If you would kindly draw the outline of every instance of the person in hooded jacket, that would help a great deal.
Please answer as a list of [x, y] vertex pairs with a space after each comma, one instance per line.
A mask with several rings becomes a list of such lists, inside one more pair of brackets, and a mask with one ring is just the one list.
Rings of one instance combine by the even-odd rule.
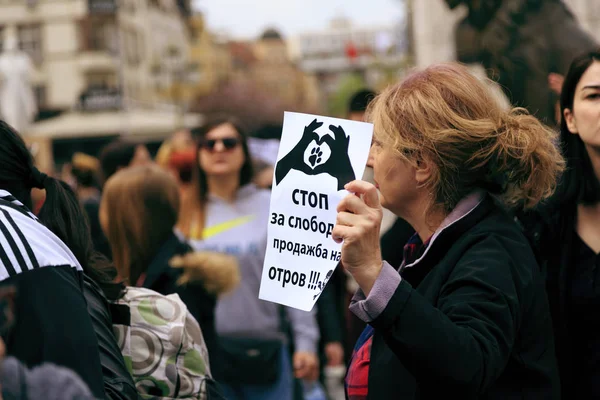
[[211, 252], [193, 252], [190, 246], [174, 234], [174, 228], [179, 216], [179, 191], [175, 179], [166, 171], [156, 165], [137, 166], [118, 172], [106, 183], [100, 211], [100, 220], [111, 246], [115, 264], [119, 270], [130, 270], [129, 280], [131, 285], [147, 288], [164, 295], [177, 294], [200, 325], [210, 358], [210, 365], [213, 376], [219, 367], [218, 347], [214, 318], [217, 296], [233, 289], [239, 282], [238, 264], [234, 257]]
[[[84, 296], [86, 273], [95, 283], [110, 286], [110, 278], [100, 269], [95, 268], [90, 251], [92, 245], [85, 216], [72, 189], [65, 183], [41, 173], [33, 164], [33, 159], [24, 142], [14, 130], [4, 122], [0, 120], [0, 286], [13, 286], [17, 293], [14, 307], [15, 319], [13, 326], [2, 335], [6, 345], [7, 355], [13, 356], [29, 368], [48, 362], [70, 369], [81, 377], [96, 398], [106, 398], [105, 385], [96, 328], [88, 312], [88, 305]], [[45, 189], [46, 199], [37, 217], [31, 211], [31, 188]], [[116, 358], [122, 364], [124, 360]]]

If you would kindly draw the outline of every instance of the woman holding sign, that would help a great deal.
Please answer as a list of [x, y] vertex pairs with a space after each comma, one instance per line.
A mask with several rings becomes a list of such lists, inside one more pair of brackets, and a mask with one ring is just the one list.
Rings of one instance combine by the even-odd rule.
[[[373, 399], [432, 399], [455, 394], [464, 399], [554, 399], [560, 396], [549, 309], [543, 279], [531, 248], [518, 226], [505, 210], [514, 207], [532, 207], [552, 194], [564, 163], [555, 143], [555, 134], [521, 110], [503, 111], [483, 84], [462, 66], [450, 64], [430, 67], [387, 89], [374, 102], [370, 109], [370, 119], [374, 122], [375, 132], [369, 163], [374, 169], [375, 186], [361, 181], [350, 182], [345, 188], [352, 193], [339, 204], [337, 222], [332, 234], [336, 241], [343, 241], [342, 262], [360, 286], [350, 306], [351, 310], [368, 324], [356, 345], [346, 380], [347, 393], [350, 400]], [[405, 246], [403, 263], [398, 270], [382, 260], [379, 247], [379, 229], [383, 205], [415, 227], [416, 233]]]

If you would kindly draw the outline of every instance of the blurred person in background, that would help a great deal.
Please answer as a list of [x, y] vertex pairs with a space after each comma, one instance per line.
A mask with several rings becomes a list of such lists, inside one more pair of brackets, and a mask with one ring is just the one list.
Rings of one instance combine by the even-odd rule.
[[236, 258], [218, 253], [193, 252], [191, 246], [174, 235], [174, 228], [178, 219], [180, 204], [178, 187], [174, 178], [156, 164], [125, 169], [118, 172], [106, 182], [101, 208], [101, 221], [112, 248], [115, 264], [119, 270], [127, 272], [126, 278], [131, 285], [150, 289], [164, 295], [177, 294], [200, 325], [211, 359], [211, 371], [218, 372], [220, 359], [214, 319], [217, 296], [232, 290], [239, 282], [239, 273]]
[[[560, 399], [560, 385], [554, 350], [551, 318], [542, 274], [529, 243], [507, 210], [532, 208], [552, 195], [565, 164], [555, 143], [556, 134], [522, 109], [503, 111], [485, 84], [460, 64], [440, 64], [414, 73], [401, 82], [386, 89], [372, 104], [370, 115], [375, 127], [373, 143], [368, 163], [373, 167], [375, 185], [362, 181], [353, 181], [345, 187], [351, 193], [339, 203], [337, 220], [332, 235], [337, 243], [343, 242], [341, 262], [360, 285], [350, 309], [368, 324], [356, 345], [346, 380], [348, 400], [379, 399], [436, 399], [453, 395], [465, 399]], [[398, 269], [383, 261], [379, 247], [383, 205], [411, 223], [417, 233], [406, 243], [403, 263]]]
[[[84, 296], [84, 270], [95, 282], [111, 289], [111, 278], [94, 264], [86, 218], [72, 189], [65, 183], [43, 174], [34, 166], [32, 157], [23, 141], [11, 127], [0, 120], [0, 258], [1, 262], [0, 274], [1, 286], [10, 285], [16, 287], [17, 295], [15, 303], [15, 324], [3, 338], [6, 344], [7, 352], [29, 367], [48, 362], [71, 369], [80, 376], [96, 398], [105, 398], [104, 382], [97, 335]], [[32, 203], [31, 192], [33, 187], [46, 190], [45, 200], [37, 218], [30, 211]]]
[[[216, 379], [225, 384], [225, 396], [231, 400], [291, 400], [293, 395], [294, 378], [313, 381], [318, 377], [317, 345], [319, 334], [314, 314], [280, 306], [270, 302], [259, 300], [258, 295], [266, 248], [270, 198], [270, 191], [258, 189], [251, 181], [253, 176], [248, 146], [243, 132], [235, 122], [227, 119], [218, 119], [191, 131], [198, 140], [197, 160], [194, 179], [198, 187], [199, 206], [195, 221], [183, 221], [178, 226], [182, 235], [190, 239], [191, 245], [197, 250], [211, 250], [235, 255], [239, 261], [241, 277], [241, 285], [231, 293], [220, 297], [216, 309], [216, 324], [224, 365], [229, 367]], [[249, 357], [248, 352], [260, 348], [258, 357]], [[290, 358], [290, 344], [294, 349]], [[290, 335], [293, 343], [288, 343]]]
[[177, 180], [180, 185], [188, 185], [191, 181], [191, 177], [194, 165], [195, 151], [195, 143], [189, 130], [182, 130], [176, 132], [168, 139], [163, 142], [158, 151], [155, 160], [158, 165], [170, 171]]
[[105, 183], [100, 212], [100, 222], [111, 245], [115, 265], [121, 278], [128, 284], [122, 295], [113, 301], [113, 325], [124, 356], [130, 361], [129, 367], [140, 395], [160, 399], [182, 398], [208, 400], [222, 397], [211, 376], [210, 359], [206, 335], [214, 339], [212, 318], [215, 300], [206, 288], [216, 284], [211, 279], [219, 275], [218, 267], [205, 260], [198, 262], [176, 261], [181, 270], [172, 268], [177, 259], [187, 256], [190, 248], [173, 236], [173, 231], [179, 205], [178, 190], [174, 179], [156, 164], [123, 169], [115, 174]]
[[195, 213], [198, 208], [197, 196], [198, 190], [192, 179], [196, 161], [196, 145], [189, 130], [184, 130], [176, 132], [171, 138], [164, 141], [157, 153], [155, 160], [159, 166], [170, 172], [176, 181], [180, 192], [180, 200], [181, 204], [179, 213], [181, 218], [187, 218]]
[[553, 318], [563, 397], [567, 399], [585, 399], [600, 398], [600, 279], [600, 51], [582, 54], [573, 61], [565, 78], [561, 93], [561, 120], [560, 136], [562, 148], [567, 161], [567, 168], [558, 190], [552, 199], [534, 211], [522, 215], [520, 219], [535, 248], [543, 270], [547, 277], [547, 286]]
[[371, 101], [377, 96], [376, 92], [370, 89], [362, 89], [353, 94], [350, 99], [348, 105], [348, 110], [347, 119], [360, 122], [366, 122], [365, 118], [366, 110]]
[[146, 146], [142, 144], [134, 143], [119, 139], [107, 145], [101, 150], [99, 158], [100, 159], [102, 184], [108, 180], [112, 175], [121, 169], [129, 167], [148, 164], [152, 162], [151, 156]]
[[270, 190], [271, 189], [274, 175], [274, 166], [269, 163], [259, 160], [255, 160], [253, 168], [255, 172], [256, 170], [253, 180], [253, 182], [258, 188]]
[[75, 187], [76, 193], [81, 204], [87, 215], [90, 227], [91, 235], [95, 250], [110, 258], [110, 247], [107, 240], [102, 231], [99, 221], [99, 208], [101, 195], [99, 179], [100, 175], [100, 163], [98, 159], [89, 155], [82, 153], [75, 153], [72, 158], [70, 172], [75, 179]]
[[251, 137], [248, 138], [248, 144], [253, 162], [254, 177], [252, 182], [258, 187], [264, 189], [271, 189], [274, 173], [274, 166], [276, 162], [277, 156], [283, 128], [282, 124], [276, 124], [270, 123], [262, 126], [252, 133]]
[[551, 73], [548, 77], [548, 85], [550, 89], [554, 94], [558, 96], [558, 100], [556, 101], [555, 110], [555, 122], [560, 126], [562, 118], [561, 113], [560, 99], [562, 88], [564, 82], [565, 76], [557, 73]]
[[5, 400], [33, 399], [56, 400], [96, 400], [84, 382], [74, 373], [66, 368], [49, 363], [45, 363], [33, 368], [29, 369], [14, 357], [5, 357], [5, 346], [3, 341], [0, 337], [0, 399]]

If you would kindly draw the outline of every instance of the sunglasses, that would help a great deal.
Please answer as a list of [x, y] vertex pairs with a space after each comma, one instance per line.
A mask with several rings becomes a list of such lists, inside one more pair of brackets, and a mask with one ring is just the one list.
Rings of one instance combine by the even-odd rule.
[[218, 142], [221, 142], [226, 150], [231, 150], [235, 148], [240, 144], [240, 140], [237, 138], [226, 138], [222, 139], [210, 139], [204, 140], [200, 142], [200, 146], [205, 149], [212, 151], [215, 147]]

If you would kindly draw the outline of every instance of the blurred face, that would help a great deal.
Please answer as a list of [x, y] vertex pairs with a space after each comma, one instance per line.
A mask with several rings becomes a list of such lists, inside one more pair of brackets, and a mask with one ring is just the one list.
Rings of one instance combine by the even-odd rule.
[[576, 88], [572, 110], [564, 109], [564, 115], [569, 131], [573, 134], [579, 135], [589, 150], [594, 149], [600, 152], [600, 62], [593, 62], [582, 76]]
[[143, 165], [150, 164], [152, 161], [151, 156], [147, 148], [143, 145], [138, 145], [140, 146], [137, 146], [135, 151], [134, 156], [129, 165], [130, 167]]
[[171, 141], [172, 146], [175, 151], [179, 151], [191, 148], [193, 148], [195, 144], [191, 134], [189, 130], [182, 130], [173, 134]]
[[351, 112], [348, 117], [349, 120], [357, 121], [361, 122], [365, 122], [365, 113], [363, 112]]
[[236, 175], [240, 172], [244, 163], [245, 159], [240, 136], [233, 125], [229, 124], [223, 124], [210, 131], [200, 143], [199, 152], [199, 159], [200, 167], [208, 177], [212, 177]]
[[409, 210], [413, 208], [413, 204], [418, 200], [419, 194], [418, 183], [416, 177], [416, 170], [414, 166], [391, 150], [389, 146], [384, 146], [375, 138], [371, 147], [369, 158], [367, 165], [373, 169], [373, 178], [375, 186], [379, 189], [381, 203], [383, 207], [388, 209], [400, 217], [405, 217], [410, 214]]

